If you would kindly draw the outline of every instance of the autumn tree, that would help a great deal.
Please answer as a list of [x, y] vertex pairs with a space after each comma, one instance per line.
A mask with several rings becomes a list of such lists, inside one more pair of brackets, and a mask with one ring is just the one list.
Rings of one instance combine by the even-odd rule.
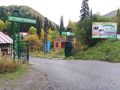
[[5, 22], [5, 28], [4, 26], [5, 30], [9, 30], [8, 31], [10, 30], [11, 22], [10, 23], [7, 19]]
[[32, 34], [36, 34], [37, 29], [33, 26], [31, 26], [28, 31], [30, 35], [31, 34], [32, 36]]
[[1, 19], [0, 22], [0, 31], [3, 31], [5, 27], [5, 25], [3, 21]]

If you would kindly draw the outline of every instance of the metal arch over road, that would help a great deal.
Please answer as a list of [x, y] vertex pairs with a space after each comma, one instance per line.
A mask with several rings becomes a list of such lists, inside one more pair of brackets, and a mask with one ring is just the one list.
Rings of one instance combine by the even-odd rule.
[[19, 22], [28, 23], [36, 24], [36, 20], [35, 19], [31, 19], [18, 17], [12, 16], [8, 16], [8, 20], [11, 21]]
[[[21, 47], [20, 34], [20, 23], [27, 23], [36, 24], [37, 23], [36, 19], [23, 18], [19, 17], [18, 13], [19, 14], [18, 10], [17, 13], [15, 10], [16, 14], [16, 16], [14, 12], [14, 16], [8, 16], [8, 20], [14, 23], [12, 23], [13, 26], [13, 30], [12, 31], [13, 37], [12, 35], [13, 39], [13, 57], [15, 60], [16, 56], [19, 58], [17, 59], [21, 59]], [[29, 50], [28, 48], [27, 51], [27, 61], [29, 61], [29, 52], [28, 54]], [[16, 39], [16, 35], [18, 32], [18, 36]], [[29, 44], [28, 47], [29, 49]], [[17, 54], [16, 53], [17, 51]]]

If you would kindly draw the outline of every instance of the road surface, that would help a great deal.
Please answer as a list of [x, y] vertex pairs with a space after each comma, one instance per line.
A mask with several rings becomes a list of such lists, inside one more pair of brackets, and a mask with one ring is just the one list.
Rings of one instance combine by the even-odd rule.
[[120, 65], [118, 62], [117, 64], [113, 63], [104, 62], [96, 61], [92, 61], [74, 60], [57, 60], [43, 59], [32, 57], [30, 59], [30, 63], [32, 63], [34, 68], [43, 72], [44, 73], [46, 73], [51, 84], [54, 89], [55, 90], [120, 90]]

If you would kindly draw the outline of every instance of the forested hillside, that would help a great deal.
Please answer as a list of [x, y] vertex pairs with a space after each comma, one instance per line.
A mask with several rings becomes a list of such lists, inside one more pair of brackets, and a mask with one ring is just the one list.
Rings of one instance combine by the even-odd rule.
[[[46, 16], [44, 16], [35, 10], [27, 6], [21, 6], [11, 5], [9, 6], [0, 6], [0, 19], [1, 21], [0, 22], [4, 23], [3, 22], [8, 25], [8, 26], [4, 25], [7, 27], [3, 29], [6, 30], [10, 30], [10, 26], [9, 28], [7, 17], [9, 16], [7, 15], [13, 15], [13, 10], [15, 10], [19, 11], [19, 16], [21, 17], [28, 18], [32, 18], [38, 20], [39, 20], [39, 25], [25, 24], [21, 24], [20, 27], [20, 31], [28, 31], [31, 25], [32, 26], [33, 26], [37, 28], [38, 25], [40, 29], [41, 28], [42, 28], [44, 24], [43, 20], [44, 22], [44, 17]], [[59, 26], [50, 20], [49, 21], [49, 27], [51, 27], [53, 29], [57, 29], [58, 27]], [[1, 31], [3, 31], [2, 28]]]

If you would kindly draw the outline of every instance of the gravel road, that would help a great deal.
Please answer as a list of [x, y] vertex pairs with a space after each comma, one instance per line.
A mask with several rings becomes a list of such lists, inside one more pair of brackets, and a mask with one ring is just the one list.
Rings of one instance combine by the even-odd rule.
[[27, 73], [28, 74], [25, 74], [21, 76], [18, 78], [12, 80], [8, 80], [0, 79], [0, 90], [53, 90], [53, 89], [49, 83], [47, 76], [47, 75], [39, 70], [34, 69], [36, 68], [31, 67]]
[[88, 61], [78, 60], [74, 61], [70, 60], [57, 60], [43, 59], [32, 57], [30, 59], [30, 63], [34, 64], [32, 66], [32, 67], [39, 71], [41, 71], [47, 74], [48, 75], [48, 79], [50, 82], [50, 83], [54, 89], [55, 90], [120, 90], [120, 65], [118, 62], [117, 64], [113, 63], [104, 62], [96, 61]]

